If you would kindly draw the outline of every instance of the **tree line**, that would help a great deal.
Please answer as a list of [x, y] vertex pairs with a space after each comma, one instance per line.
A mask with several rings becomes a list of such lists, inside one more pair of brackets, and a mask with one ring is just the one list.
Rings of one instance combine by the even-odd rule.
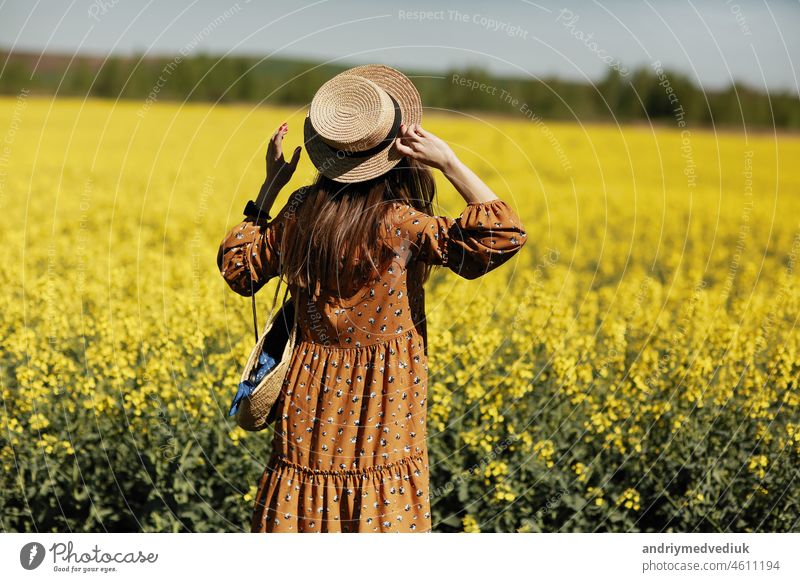
[[[552, 78], [516, 78], [493, 75], [479, 68], [438, 73], [404, 70], [414, 81], [427, 108], [463, 111], [479, 111], [556, 120], [627, 122], [645, 121], [672, 122], [679, 116], [688, 124], [732, 127], [800, 128], [800, 106], [797, 95], [787, 92], [762, 92], [741, 84], [733, 84], [724, 90], [705, 91], [684, 74], [652, 68], [642, 68], [622, 74], [613, 69], [598, 83], [582, 83]], [[0, 93], [14, 95], [25, 89], [35, 94], [157, 101], [251, 102], [282, 105], [303, 105], [309, 103], [318, 87], [327, 80], [348, 67], [322, 64], [305, 60], [269, 59], [241, 56], [218, 57], [206, 54], [166, 57], [112, 56], [105, 58], [86, 56], [42, 55], [0, 52], [3, 65], [0, 75]]]

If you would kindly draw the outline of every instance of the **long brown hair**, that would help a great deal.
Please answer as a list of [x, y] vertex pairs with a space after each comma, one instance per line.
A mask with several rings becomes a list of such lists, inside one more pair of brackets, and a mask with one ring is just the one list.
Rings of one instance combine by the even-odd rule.
[[[304, 198], [297, 211], [293, 229], [285, 231], [281, 246], [281, 260], [283, 273], [287, 280], [314, 295], [320, 293], [348, 297], [366, 282], [377, 278], [396, 252], [379, 236], [382, 226], [392, 227], [386, 223], [392, 201], [404, 202], [427, 214], [432, 214], [432, 206], [435, 195], [435, 183], [431, 171], [419, 162], [405, 156], [398, 165], [379, 177], [366, 181], [348, 184], [337, 182], [319, 174], [313, 184], [306, 189]], [[430, 266], [419, 263], [413, 267], [423, 284], [429, 276]]]

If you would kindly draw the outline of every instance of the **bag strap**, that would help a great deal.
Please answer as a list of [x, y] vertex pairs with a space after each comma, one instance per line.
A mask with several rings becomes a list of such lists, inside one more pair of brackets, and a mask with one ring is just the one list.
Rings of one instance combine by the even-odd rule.
[[255, 299], [255, 294], [251, 292], [253, 321], [255, 338], [256, 344], [258, 341], [258, 334], [257, 313]]
[[[278, 276], [278, 284], [276, 287], [272, 303], [272, 309], [265, 325], [269, 325], [273, 318], [276, 312], [278, 292], [283, 281], [283, 273], [282, 269], [283, 265], [280, 264]], [[258, 343], [259, 337], [257, 314], [254, 285], [251, 278], [251, 296], [255, 342]], [[285, 304], [289, 289], [288, 283], [286, 283], [286, 287], [281, 305], [281, 308]], [[268, 213], [275, 201], [273, 198], [272, 202], [266, 212]], [[295, 311], [295, 321], [296, 319], [296, 309]]]
[[[269, 317], [264, 325], [269, 325], [277, 311], [278, 306], [277, 301], [278, 292], [283, 281], [279, 274], [278, 284], [276, 286], [275, 292], [273, 297], [272, 306]], [[259, 337], [256, 302], [255, 299], [255, 293], [251, 293], [253, 320], [255, 339], [257, 344]], [[281, 303], [281, 308], [286, 303], [289, 290], [289, 285], [285, 283], [285, 289]]]
[[[279, 271], [278, 278], [278, 283], [276, 286], [272, 302], [272, 308], [269, 316], [265, 324], [265, 332], [266, 330], [266, 326], [269, 326], [278, 310], [277, 298], [281, 283], [284, 283], [282, 274]], [[258, 343], [259, 339], [259, 333], [255, 295], [253, 291], [252, 279], [251, 281], [251, 296], [253, 319], [255, 342]], [[286, 304], [289, 290], [289, 283], [285, 283], [285, 289], [281, 303], [281, 308]], [[296, 309], [295, 311], [295, 320], [296, 318]]]

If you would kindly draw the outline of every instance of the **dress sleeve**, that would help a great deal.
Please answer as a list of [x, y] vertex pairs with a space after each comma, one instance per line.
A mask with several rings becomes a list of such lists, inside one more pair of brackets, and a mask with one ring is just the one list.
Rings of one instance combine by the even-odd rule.
[[518, 216], [507, 203], [499, 199], [486, 202], [470, 202], [457, 218], [442, 216], [430, 216], [405, 203], [397, 203], [399, 215], [394, 234], [408, 241], [412, 256], [426, 263], [445, 266], [463, 278], [475, 279], [500, 266], [517, 253], [527, 240], [527, 235]]
[[217, 265], [221, 274], [232, 290], [241, 295], [248, 296], [256, 292], [279, 273], [280, 245], [284, 230], [294, 221], [298, 201], [302, 195], [302, 189], [294, 192], [287, 203], [273, 219], [248, 217], [228, 231], [220, 245], [217, 256]]

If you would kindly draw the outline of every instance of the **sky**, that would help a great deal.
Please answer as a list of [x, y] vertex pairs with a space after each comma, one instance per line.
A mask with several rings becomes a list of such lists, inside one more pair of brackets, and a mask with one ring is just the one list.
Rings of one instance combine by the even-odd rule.
[[479, 0], [446, 1], [442, 0], [315, 0], [311, 1], [207, 0], [161, 1], [139, 0], [0, 0], [0, 48], [7, 50], [93, 54], [98, 55], [143, 53], [155, 55], [187, 53], [232, 54], [306, 58], [345, 65], [382, 63], [402, 69], [436, 73], [454, 67], [479, 66], [494, 73], [532, 78], [555, 77], [580, 81], [599, 80], [613, 67], [623, 71], [660, 62], [664, 69], [683, 71], [702, 87], [710, 90], [727, 87], [734, 80], [759, 89], [800, 91], [800, 1], [796, 0], [586, 0]]

